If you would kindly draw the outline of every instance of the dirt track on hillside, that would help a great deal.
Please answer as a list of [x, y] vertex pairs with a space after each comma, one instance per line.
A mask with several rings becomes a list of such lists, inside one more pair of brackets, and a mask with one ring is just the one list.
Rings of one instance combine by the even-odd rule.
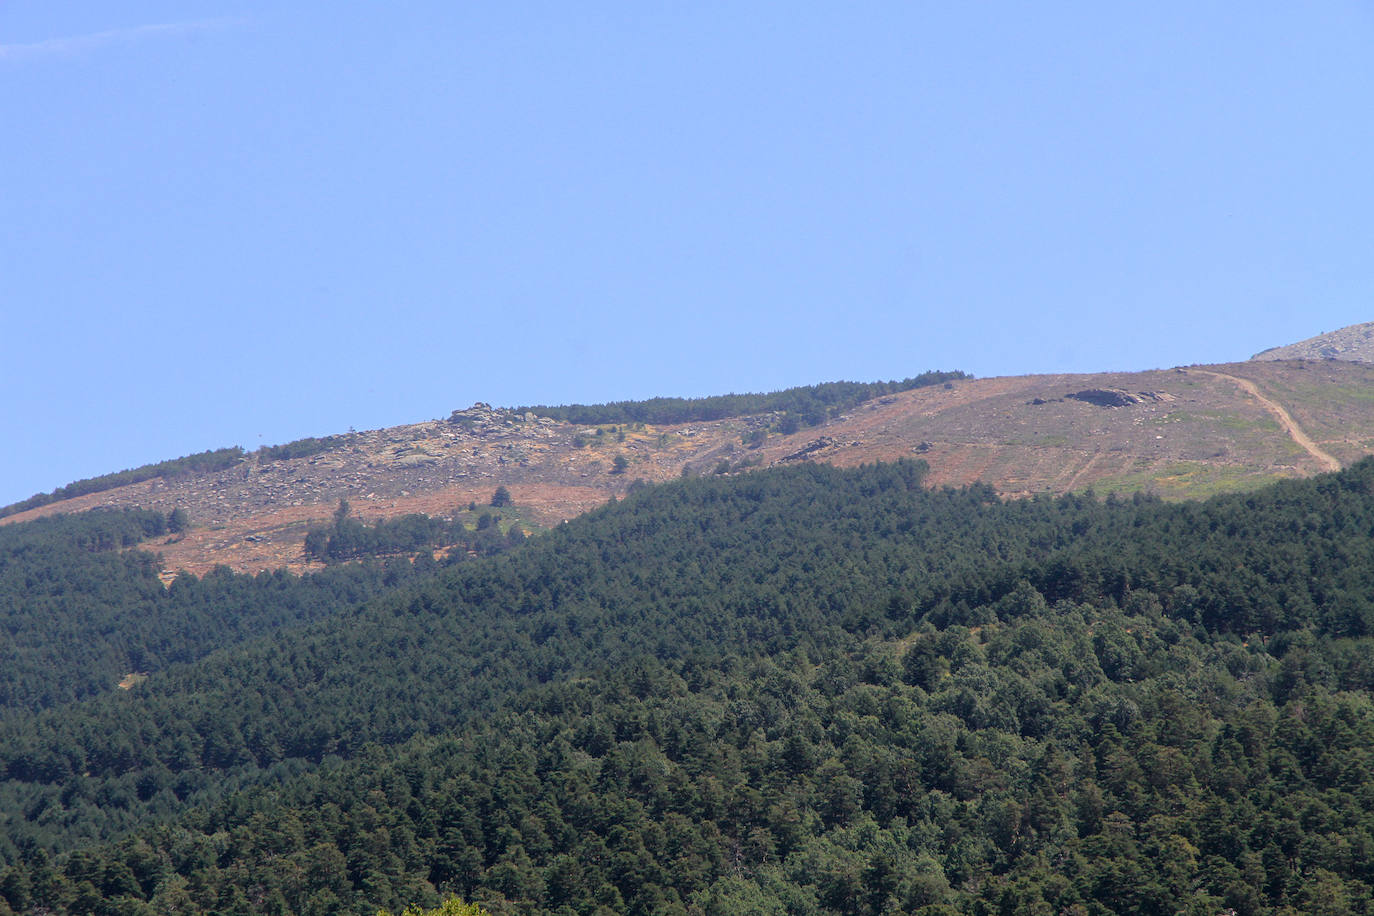
[[1277, 420], [1294, 442], [1308, 452], [1327, 471], [1340, 471], [1342, 466], [1338, 460], [1320, 448], [1299, 426], [1284, 407], [1264, 395], [1255, 383], [1247, 379], [1211, 370], [1189, 370], [1229, 381], [1238, 386], [1261, 403]]

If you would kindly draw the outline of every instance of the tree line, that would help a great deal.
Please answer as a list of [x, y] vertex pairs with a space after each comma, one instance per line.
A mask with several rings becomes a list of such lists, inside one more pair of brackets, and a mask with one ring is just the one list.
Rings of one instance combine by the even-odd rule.
[[425, 563], [421, 554], [442, 548], [453, 558], [468, 556], [493, 556], [523, 542], [527, 535], [507, 495], [501, 500], [502, 486], [490, 506], [479, 511], [475, 504], [466, 512], [456, 512], [448, 518], [439, 518], [417, 513], [366, 523], [353, 515], [347, 502], [342, 500], [329, 525], [310, 527], [304, 542], [304, 551], [307, 556], [327, 564], [367, 557], [379, 557], [415, 554], [417, 562]]
[[785, 415], [784, 422], [812, 426], [872, 398], [969, 378], [965, 372], [932, 370], [904, 380], [864, 383], [841, 381], [795, 387], [767, 393], [730, 394], [698, 398], [661, 397], [637, 401], [624, 401], [595, 405], [534, 406], [517, 408], [520, 413], [528, 412], [575, 424], [595, 425], [641, 423], [658, 425], [714, 420], [779, 411]]
[[217, 471], [232, 467], [243, 460], [245, 453], [241, 447], [233, 446], [194, 454], [76, 481], [47, 493], [36, 494], [25, 500], [0, 508], [0, 518], [59, 501], [158, 478]]

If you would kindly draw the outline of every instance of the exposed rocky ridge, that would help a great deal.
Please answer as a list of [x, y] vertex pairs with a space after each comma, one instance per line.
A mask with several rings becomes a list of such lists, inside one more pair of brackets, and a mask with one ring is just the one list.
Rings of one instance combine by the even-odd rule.
[[[1094, 489], [1100, 493], [1148, 490], [1169, 498], [1207, 495], [1325, 471], [1324, 454], [1346, 464], [1374, 450], [1374, 365], [1345, 361], [1266, 361], [1146, 372], [977, 379], [882, 396], [822, 425], [785, 436], [768, 430], [779, 418], [772, 414], [662, 426], [586, 427], [478, 404], [440, 420], [351, 434], [336, 448], [313, 456], [264, 462], [254, 457], [227, 471], [148, 481], [45, 506], [2, 521], [107, 505], [186, 510], [194, 528], [183, 537], [158, 545], [168, 568], [203, 572], [219, 562], [241, 570], [306, 566], [301, 547], [310, 522], [324, 522], [343, 497], [364, 520], [417, 512], [443, 516], [474, 501], [487, 502], [498, 485], [506, 486], [531, 523], [549, 526], [625, 493], [635, 480], [659, 482], [690, 473], [737, 472], [807, 459], [845, 466], [915, 456], [929, 462], [934, 485], [961, 485], [980, 480], [1011, 496]], [[1281, 405], [1307, 446], [1275, 417], [1274, 405]]]
[[1253, 356], [1252, 360], [1326, 359], [1364, 362], [1374, 362], [1374, 321], [1349, 326], [1292, 344], [1269, 349]]

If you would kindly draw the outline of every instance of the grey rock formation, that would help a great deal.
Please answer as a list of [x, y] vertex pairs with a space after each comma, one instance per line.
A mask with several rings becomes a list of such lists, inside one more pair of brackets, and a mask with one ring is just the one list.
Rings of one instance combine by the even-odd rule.
[[1350, 326], [1289, 345], [1269, 349], [1253, 356], [1251, 360], [1326, 359], [1374, 363], [1374, 321]]
[[[1158, 391], [1143, 391], [1135, 393], [1115, 388], [1094, 388], [1066, 394], [1065, 397], [1104, 407], [1122, 407], [1153, 402], [1164, 402], [1176, 400], [1173, 395]], [[1036, 399], [1041, 404], [1050, 403], [1041, 399]]]

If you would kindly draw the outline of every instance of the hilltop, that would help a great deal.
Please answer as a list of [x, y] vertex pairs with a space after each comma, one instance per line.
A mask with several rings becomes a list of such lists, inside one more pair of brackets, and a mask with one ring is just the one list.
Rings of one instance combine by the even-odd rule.
[[634, 484], [808, 462], [847, 467], [910, 456], [927, 461], [933, 486], [986, 483], [1003, 495], [1151, 492], [1167, 499], [1202, 497], [1336, 469], [1374, 451], [1374, 364], [1340, 360], [1266, 360], [1129, 373], [1067, 374], [976, 379], [961, 377], [877, 396], [800, 427], [782, 409], [684, 422], [581, 423], [542, 415], [568, 409], [506, 409], [477, 404], [448, 418], [309, 441], [308, 445], [233, 456], [229, 467], [171, 473], [55, 501], [5, 518], [5, 522], [104, 506], [184, 511], [191, 528], [147, 546], [162, 552], [167, 569], [203, 573], [220, 563], [241, 571], [310, 567], [302, 549], [309, 526], [325, 522], [343, 498], [365, 522], [415, 513], [444, 516], [490, 500], [496, 487], [506, 486], [530, 528], [549, 527], [627, 493]]
[[1255, 355], [1252, 360], [1323, 359], [1363, 362], [1374, 362], [1374, 321], [1349, 326], [1292, 344], [1269, 349]]

